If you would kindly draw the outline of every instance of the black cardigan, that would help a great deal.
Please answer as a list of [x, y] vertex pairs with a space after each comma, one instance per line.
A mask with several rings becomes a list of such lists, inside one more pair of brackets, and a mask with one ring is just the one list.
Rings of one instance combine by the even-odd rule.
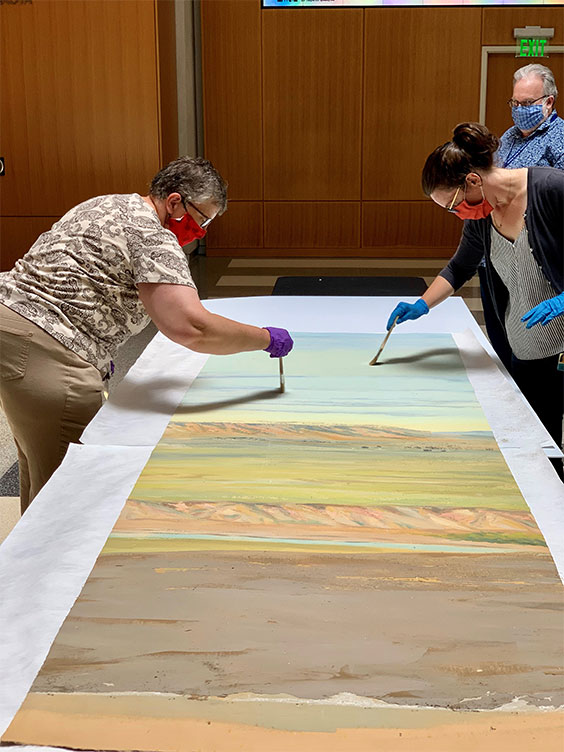
[[[527, 202], [525, 220], [532, 252], [544, 275], [554, 289], [555, 295], [564, 292], [564, 171], [548, 167], [528, 167]], [[440, 273], [456, 290], [475, 275], [481, 260], [485, 256], [487, 284], [500, 322], [504, 325], [504, 315], [508, 299], [508, 291], [491, 263], [491, 217], [478, 220], [465, 220], [462, 237], [456, 252], [448, 264]]]

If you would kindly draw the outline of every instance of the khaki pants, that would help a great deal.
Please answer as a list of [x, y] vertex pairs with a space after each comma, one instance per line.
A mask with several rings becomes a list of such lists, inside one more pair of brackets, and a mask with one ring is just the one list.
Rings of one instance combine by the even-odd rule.
[[5, 413], [16, 443], [19, 462], [21, 510], [25, 510], [62, 461], [70, 442], [78, 442], [80, 435], [102, 404], [102, 379], [98, 369], [61, 344], [42, 329], [0, 303], [0, 405]]

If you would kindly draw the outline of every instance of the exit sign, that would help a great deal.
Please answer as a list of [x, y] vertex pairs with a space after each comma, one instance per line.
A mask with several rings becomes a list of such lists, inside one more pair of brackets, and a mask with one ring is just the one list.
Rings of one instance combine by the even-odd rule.
[[548, 40], [535, 38], [531, 39], [523, 38], [519, 40], [519, 44], [516, 57], [548, 57], [548, 49], [545, 55], [545, 46]]

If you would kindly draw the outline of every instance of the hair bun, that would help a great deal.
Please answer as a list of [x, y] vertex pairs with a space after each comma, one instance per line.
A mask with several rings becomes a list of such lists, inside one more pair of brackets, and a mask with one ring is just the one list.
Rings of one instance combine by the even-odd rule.
[[488, 130], [486, 126], [472, 122], [466, 122], [458, 125], [454, 128], [452, 142], [461, 150], [470, 156], [473, 163], [476, 167], [489, 167], [491, 164], [492, 156], [498, 148], [499, 144], [498, 138]]
[[422, 185], [424, 193], [429, 197], [438, 187], [445, 188], [457, 188], [463, 184], [467, 175], [477, 169], [488, 171], [493, 167], [494, 154], [499, 144], [497, 137], [484, 126], [477, 123], [466, 122], [458, 125], [454, 128], [452, 140], [438, 147], [430, 154], [425, 163], [422, 173]]

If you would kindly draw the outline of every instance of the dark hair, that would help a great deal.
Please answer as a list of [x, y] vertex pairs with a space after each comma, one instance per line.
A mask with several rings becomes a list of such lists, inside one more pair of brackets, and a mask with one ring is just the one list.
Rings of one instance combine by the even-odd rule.
[[477, 123], [466, 122], [458, 125], [454, 128], [452, 140], [435, 149], [428, 157], [423, 168], [421, 181], [424, 193], [428, 196], [439, 187], [451, 188], [461, 186], [467, 174], [477, 169], [488, 170], [493, 167], [493, 156], [499, 145], [499, 139], [484, 126]]
[[178, 192], [183, 199], [195, 202], [212, 201], [218, 208], [218, 213], [222, 214], [227, 206], [227, 184], [209, 161], [201, 157], [193, 157], [183, 156], [171, 162], [157, 173], [153, 178], [150, 185], [150, 194], [157, 198], [166, 199], [171, 193]]

